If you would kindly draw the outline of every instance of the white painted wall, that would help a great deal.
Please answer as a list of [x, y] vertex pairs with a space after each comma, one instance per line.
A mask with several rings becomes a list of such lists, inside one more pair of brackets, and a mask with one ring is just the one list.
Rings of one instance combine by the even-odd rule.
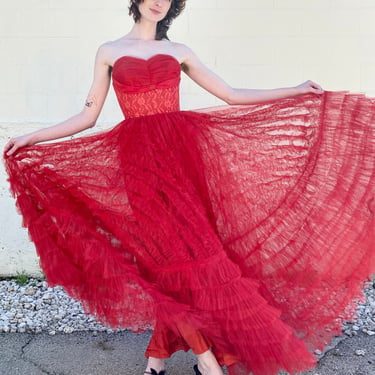
[[[327, 89], [360, 91], [375, 96], [375, 0], [187, 0], [186, 11], [176, 21], [169, 34], [171, 39], [188, 44], [206, 64], [234, 86], [266, 88], [294, 85], [308, 79], [317, 80]], [[127, 0], [0, 0], [0, 149], [2, 149], [7, 137], [29, 131], [64, 119], [80, 111], [91, 82], [94, 58], [97, 47], [104, 41], [114, 39], [124, 34], [133, 23], [127, 15]], [[34, 249], [21, 225], [21, 217], [17, 215], [5, 181], [5, 174], [1, 165], [0, 174], [0, 275], [6, 276], [25, 271], [31, 275], [41, 275]], [[182, 84], [182, 108], [198, 108], [221, 103], [184, 78]], [[99, 121], [99, 126], [110, 127], [122, 119], [114, 95], [111, 91]]]

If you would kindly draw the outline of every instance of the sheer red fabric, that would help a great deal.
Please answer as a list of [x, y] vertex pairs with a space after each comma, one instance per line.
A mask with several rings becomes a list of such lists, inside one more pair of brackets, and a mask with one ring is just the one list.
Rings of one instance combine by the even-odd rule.
[[85, 310], [107, 325], [141, 331], [154, 326], [156, 321], [162, 332], [159, 341], [167, 354], [188, 347], [184, 332], [197, 330], [212, 345], [216, 355], [225, 363], [225, 355], [240, 359], [230, 367], [231, 374], [276, 374], [281, 368], [292, 373], [313, 367], [316, 361], [312, 351], [323, 348], [333, 335], [340, 334], [342, 321], [354, 319], [356, 305], [362, 298], [363, 283], [375, 270], [374, 241], [375, 139], [375, 101], [361, 95], [327, 92], [321, 96], [308, 95], [261, 104], [197, 111], [180, 111], [178, 107], [178, 87], [181, 69], [177, 61], [168, 55], [157, 55], [147, 61], [128, 56], [118, 59], [113, 68], [113, 83], [126, 119], [110, 130], [96, 135], [66, 141], [27, 147], [5, 160], [12, 191], [37, 249], [42, 267], [50, 284], [61, 284], [71, 296], [82, 301]]

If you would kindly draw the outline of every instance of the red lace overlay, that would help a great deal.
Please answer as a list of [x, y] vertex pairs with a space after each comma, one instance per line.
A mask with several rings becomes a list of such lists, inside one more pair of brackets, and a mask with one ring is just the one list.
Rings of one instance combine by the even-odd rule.
[[117, 96], [121, 109], [127, 118], [156, 114], [157, 113], [165, 113], [179, 110], [179, 90], [178, 86], [173, 86], [175, 87], [156, 89], [142, 93], [135, 93], [117, 92]]
[[203, 112], [175, 111], [175, 104], [165, 104], [168, 113], [160, 113], [153, 103], [146, 114], [141, 105], [136, 109], [128, 108], [141, 100], [129, 100], [130, 94], [145, 98], [157, 90], [174, 90], [180, 74], [179, 63], [171, 57], [160, 55], [146, 61], [123, 57], [113, 68], [114, 85], [124, 110], [132, 115], [107, 132], [63, 142], [26, 147], [5, 161], [12, 190], [38, 252], [42, 267], [50, 284], [61, 284], [70, 295], [82, 301], [86, 310], [108, 325], [140, 331], [154, 326], [156, 321], [162, 332], [158, 342], [168, 354], [189, 347], [181, 332], [198, 330], [211, 344], [220, 361], [228, 354], [240, 360], [228, 369], [233, 374], [270, 375], [284, 369], [292, 373], [313, 367], [316, 361], [312, 353], [329, 342], [332, 335], [340, 334], [342, 321], [353, 319], [356, 305], [362, 298], [363, 283], [375, 270], [374, 232], [375, 156], [375, 102], [361, 95], [328, 92], [321, 96], [304, 96], [257, 105], [234, 107]]

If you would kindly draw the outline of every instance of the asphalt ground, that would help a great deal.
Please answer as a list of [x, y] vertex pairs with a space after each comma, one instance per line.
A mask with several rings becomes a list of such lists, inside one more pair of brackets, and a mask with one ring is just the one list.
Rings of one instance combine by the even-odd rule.
[[[143, 354], [150, 337], [150, 333], [136, 334], [125, 331], [113, 333], [76, 332], [71, 334], [57, 334], [52, 336], [47, 333], [35, 334], [12, 334], [6, 333], [0, 334], [0, 375], [7, 375], [115, 375], [143, 375], [146, 360]], [[356, 336], [336, 339], [326, 351], [319, 361], [318, 367], [313, 371], [302, 373], [306, 375], [375, 375], [375, 336], [369, 336], [361, 332]], [[178, 352], [166, 361], [167, 375], [193, 375], [192, 367], [196, 362], [195, 356], [191, 353]]]

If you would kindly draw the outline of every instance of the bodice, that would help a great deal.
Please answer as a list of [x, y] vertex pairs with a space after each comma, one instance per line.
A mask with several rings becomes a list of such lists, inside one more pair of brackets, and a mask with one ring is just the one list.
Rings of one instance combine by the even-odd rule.
[[126, 118], [135, 117], [160, 113], [178, 111], [180, 107], [179, 104], [179, 88], [181, 69], [179, 62], [173, 57], [169, 55], [159, 54], [147, 59], [128, 56], [121, 57], [114, 63], [112, 71], [113, 86], [122, 111]]

